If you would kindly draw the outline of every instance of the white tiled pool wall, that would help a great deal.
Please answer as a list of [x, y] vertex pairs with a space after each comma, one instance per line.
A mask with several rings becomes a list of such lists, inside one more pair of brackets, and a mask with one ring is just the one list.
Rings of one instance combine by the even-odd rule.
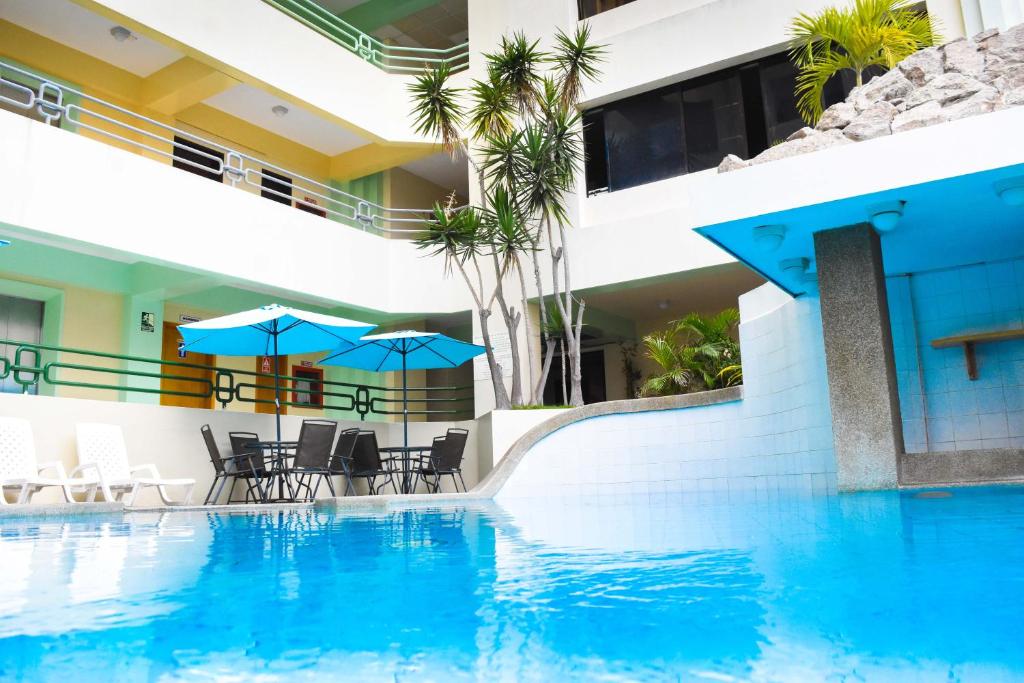
[[978, 377], [974, 382], [968, 378], [962, 347], [934, 349], [929, 345], [933, 339], [971, 332], [1021, 328], [1024, 315], [1024, 260], [1018, 259], [933, 272], [892, 277], [887, 282], [905, 440], [907, 452], [930, 452], [1014, 447], [1024, 449], [1024, 339], [977, 345]]
[[767, 284], [740, 300], [743, 317], [740, 332], [744, 371], [744, 399], [728, 403], [674, 410], [601, 416], [570, 425], [541, 440], [527, 453], [500, 492], [498, 498], [607, 494], [618, 495], [656, 494], [689, 491], [721, 491], [769, 494], [786, 488], [816, 493], [833, 493], [836, 489], [836, 474], [819, 308], [817, 299], [788, 300]]

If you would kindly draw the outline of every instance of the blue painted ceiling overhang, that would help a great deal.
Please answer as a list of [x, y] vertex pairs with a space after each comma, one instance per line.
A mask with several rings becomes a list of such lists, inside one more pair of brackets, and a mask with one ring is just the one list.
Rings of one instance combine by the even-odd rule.
[[[903, 214], [892, 231], [880, 233], [886, 275], [927, 271], [1024, 256], [1024, 206], [1014, 205], [1000, 197], [1000, 192], [1009, 187], [1024, 187], [1024, 163], [991, 170], [947, 178], [909, 186], [698, 227], [696, 231], [729, 252], [739, 260], [794, 296], [816, 293], [813, 234], [820, 231], [869, 223], [873, 214], [899, 207]], [[771, 239], [755, 239], [756, 230], [763, 226], [783, 226], [785, 235], [776, 247]], [[802, 273], [794, 259], [807, 259], [807, 274]], [[766, 232], [778, 232], [776, 227]]]

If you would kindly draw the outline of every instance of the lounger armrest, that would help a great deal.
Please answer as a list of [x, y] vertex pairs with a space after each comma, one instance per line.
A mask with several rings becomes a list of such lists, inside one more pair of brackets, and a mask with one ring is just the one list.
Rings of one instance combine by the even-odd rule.
[[44, 470], [53, 469], [58, 473], [60, 479], [67, 479], [68, 476], [61, 461], [52, 461], [54, 462], [40, 463], [37, 464], [37, 469], [38, 473], [42, 473]]
[[143, 464], [130, 467], [129, 472], [134, 475], [140, 472], [144, 471], [148, 472], [149, 477], [153, 479], [160, 479], [160, 476], [156, 467], [155, 464]]

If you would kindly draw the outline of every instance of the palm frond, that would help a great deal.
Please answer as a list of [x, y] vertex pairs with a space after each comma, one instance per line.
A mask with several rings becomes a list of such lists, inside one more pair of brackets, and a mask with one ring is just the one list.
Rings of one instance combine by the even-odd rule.
[[539, 41], [530, 41], [523, 32], [515, 32], [511, 37], [503, 36], [498, 49], [495, 53], [485, 54], [491, 81], [497, 83], [511, 97], [522, 117], [534, 110], [539, 94], [538, 90], [541, 80], [538, 68], [544, 59], [544, 54], [538, 47]]
[[415, 131], [419, 134], [437, 139], [452, 156], [456, 155], [461, 145], [460, 128], [462, 124], [463, 115], [458, 103], [460, 90], [448, 86], [447, 82], [452, 70], [448, 64], [443, 63], [418, 75], [408, 88], [413, 100], [413, 113]]
[[599, 64], [605, 60], [606, 46], [590, 43], [591, 28], [588, 22], [578, 25], [574, 34], [570, 36], [561, 30], [556, 34], [555, 43], [550, 60], [553, 64], [557, 78], [559, 99], [562, 107], [568, 109], [574, 108], [580, 101], [586, 81], [596, 80], [600, 75]]
[[484, 138], [494, 135], [508, 135], [514, 127], [515, 104], [510, 94], [497, 79], [492, 78], [486, 81], [475, 81], [470, 89], [470, 93], [472, 104], [468, 118], [471, 131], [475, 138]]

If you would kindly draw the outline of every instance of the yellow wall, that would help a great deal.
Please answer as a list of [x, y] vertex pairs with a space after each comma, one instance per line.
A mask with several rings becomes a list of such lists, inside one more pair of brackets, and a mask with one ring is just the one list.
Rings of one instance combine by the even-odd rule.
[[[120, 353], [122, 344], [124, 297], [118, 294], [73, 287], [58, 287], [64, 290], [64, 312], [60, 346], [115, 353]], [[120, 375], [99, 373], [61, 368], [57, 377], [63, 381], [76, 381], [120, 385], [121, 381]], [[118, 391], [61, 386], [56, 389], [56, 395], [64, 397], [97, 399], [116, 401], [119, 397]], [[102, 367], [119, 368], [122, 364], [119, 360], [77, 356], [65, 353], [61, 355], [60, 361], [68, 363], [79, 363]]]
[[[444, 203], [451, 192], [450, 188], [444, 188], [417, 175], [400, 168], [392, 168], [387, 173], [385, 184], [385, 206], [401, 208], [429, 209], [437, 202]], [[460, 204], [464, 203], [465, 199], [457, 196], [456, 202]]]

